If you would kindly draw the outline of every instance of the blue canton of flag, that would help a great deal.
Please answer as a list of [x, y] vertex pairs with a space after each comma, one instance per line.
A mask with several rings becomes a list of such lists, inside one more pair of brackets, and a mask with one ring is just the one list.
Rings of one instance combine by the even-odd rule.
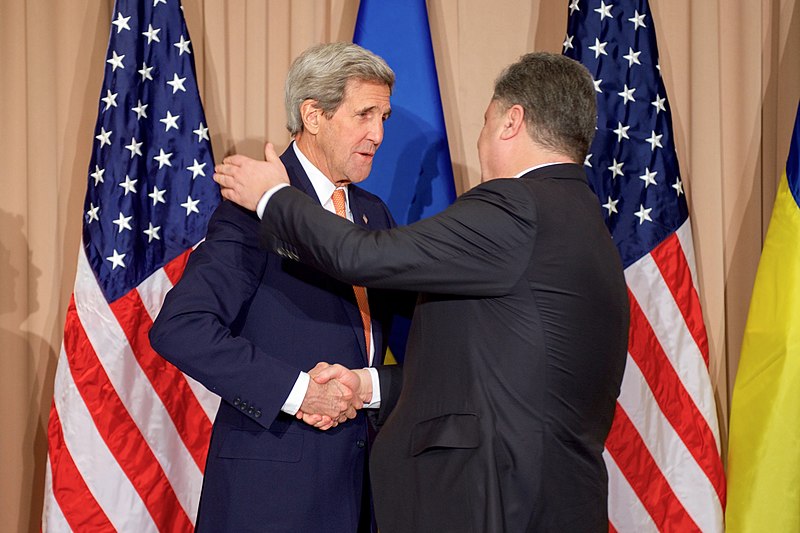
[[206, 119], [199, 101], [191, 45], [179, 2], [119, 0], [115, 7], [95, 135], [89, 170], [89, 181], [84, 207], [83, 241], [89, 262], [108, 301], [113, 301], [130, 291], [153, 272], [204, 238], [208, 219], [220, 200], [218, 188], [211, 178], [214, 166]]
[[585, 164], [591, 185], [603, 204], [605, 219], [620, 252], [625, 268], [643, 256], [677, 229], [689, 217], [672, 135], [672, 119], [659, 64], [655, 33], [647, 1], [608, 2], [571, 0], [567, 33], [563, 46], [564, 54], [583, 63], [594, 77], [598, 108], [598, 128]]

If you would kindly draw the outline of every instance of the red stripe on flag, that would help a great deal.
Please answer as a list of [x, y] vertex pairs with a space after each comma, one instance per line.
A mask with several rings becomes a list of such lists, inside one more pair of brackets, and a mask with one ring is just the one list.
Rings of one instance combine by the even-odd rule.
[[165, 265], [163, 269], [173, 286], [180, 280], [189, 256], [194, 249], [190, 248]]
[[134, 290], [109, 305], [124, 332], [138, 362], [170, 416], [177, 429], [180, 436], [201, 472], [204, 470], [211, 433], [211, 422], [187, 382], [185, 377], [179, 370], [157, 354], [152, 348], [147, 335], [153, 324], [138, 291]]
[[684, 443], [692, 456], [708, 478], [723, 505], [725, 497], [724, 479], [721, 459], [717, 451], [714, 435], [674, 369], [634, 296], [629, 289], [630, 318], [629, 341], [629, 353], [639, 368], [655, 398], [661, 411]]
[[605, 445], [608, 452], [613, 458], [628, 482], [656, 524], [669, 524], [671, 530], [686, 532], [691, 531], [701, 531], [681, 503], [652, 457], [645, 443], [622, 407], [617, 403], [611, 430]]
[[698, 294], [693, 283], [690, 268], [676, 233], [673, 233], [654, 249], [650, 253], [654, 260], [679, 309], [690, 332], [703, 357], [707, 369], [709, 364], [709, 352], [707, 335], [703, 320], [702, 312]]
[[164, 472], [140, 431], [123, 404], [107, 375], [79, 319], [73, 294], [69, 305], [65, 325], [64, 346], [73, 380], [103, 440], [141, 498], [160, 531], [192, 531], [193, 525], [180, 504]]
[[73, 530], [81, 531], [114, 532], [115, 528], [92, 494], [75, 464], [63, 438], [63, 433], [58, 413], [54, 401], [51, 406], [48, 428], [48, 439], [53, 491], [53, 495], [65, 519]]
[[616, 529], [610, 521], [609, 521], [608, 525], [608, 529], [609, 533], [617, 533], [617, 531]]

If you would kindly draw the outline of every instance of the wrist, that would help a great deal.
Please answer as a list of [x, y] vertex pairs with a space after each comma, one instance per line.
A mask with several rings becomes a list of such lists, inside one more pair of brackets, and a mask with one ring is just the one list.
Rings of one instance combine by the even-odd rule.
[[372, 379], [368, 369], [356, 369], [355, 372], [359, 379], [359, 387], [357, 394], [364, 404], [367, 404], [371, 402], [373, 394], [372, 385]]

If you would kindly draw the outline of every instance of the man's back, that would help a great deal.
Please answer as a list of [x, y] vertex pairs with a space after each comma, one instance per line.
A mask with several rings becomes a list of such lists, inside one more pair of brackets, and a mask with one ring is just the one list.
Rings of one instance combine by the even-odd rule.
[[[542, 168], [519, 179], [487, 184], [464, 198], [508, 210], [530, 227], [494, 228], [517, 244], [514, 254], [528, 262], [516, 280], [507, 280], [510, 288], [491, 298], [423, 293], [415, 311], [403, 373], [403, 394], [378, 438], [372, 460], [378, 518], [382, 531], [596, 531], [606, 527], [607, 478], [602, 457], [603, 442], [609, 430], [624, 368], [627, 339], [627, 296], [619, 258], [600, 215], [597, 203], [578, 164]], [[498, 257], [503, 250], [487, 250], [474, 240], [492, 223], [464, 213], [455, 218], [468, 224], [463, 232], [465, 253]], [[506, 276], [506, 270], [485, 271], [486, 276]], [[396, 491], [407, 496], [400, 502], [391, 494]], [[484, 212], [484, 219], [492, 219], [491, 211]]]

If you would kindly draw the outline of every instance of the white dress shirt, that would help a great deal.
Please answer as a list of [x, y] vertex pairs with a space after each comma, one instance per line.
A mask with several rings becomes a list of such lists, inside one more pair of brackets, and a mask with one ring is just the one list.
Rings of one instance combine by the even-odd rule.
[[[307, 158], [299, 149], [296, 144], [292, 142], [292, 147], [300, 163], [307, 175], [323, 208], [335, 214], [335, 208], [331, 199], [334, 191], [339, 188], [345, 191], [346, 213], [348, 220], [353, 221], [353, 217], [350, 208], [349, 195], [347, 187], [338, 187], [333, 183], [317, 168]], [[301, 371], [281, 410], [293, 416], [299, 410], [308, 388], [310, 379], [309, 373]], [[364, 406], [370, 408], [376, 408], [380, 406], [380, 391], [378, 374], [376, 368], [369, 366], [368, 370], [372, 379], [372, 401]], [[281, 184], [267, 191], [262, 197], [257, 206], [257, 215], [262, 218], [268, 202], [273, 194], [289, 184]], [[370, 334], [369, 360], [371, 364], [374, 359], [375, 348], [374, 343], [374, 335]]]

